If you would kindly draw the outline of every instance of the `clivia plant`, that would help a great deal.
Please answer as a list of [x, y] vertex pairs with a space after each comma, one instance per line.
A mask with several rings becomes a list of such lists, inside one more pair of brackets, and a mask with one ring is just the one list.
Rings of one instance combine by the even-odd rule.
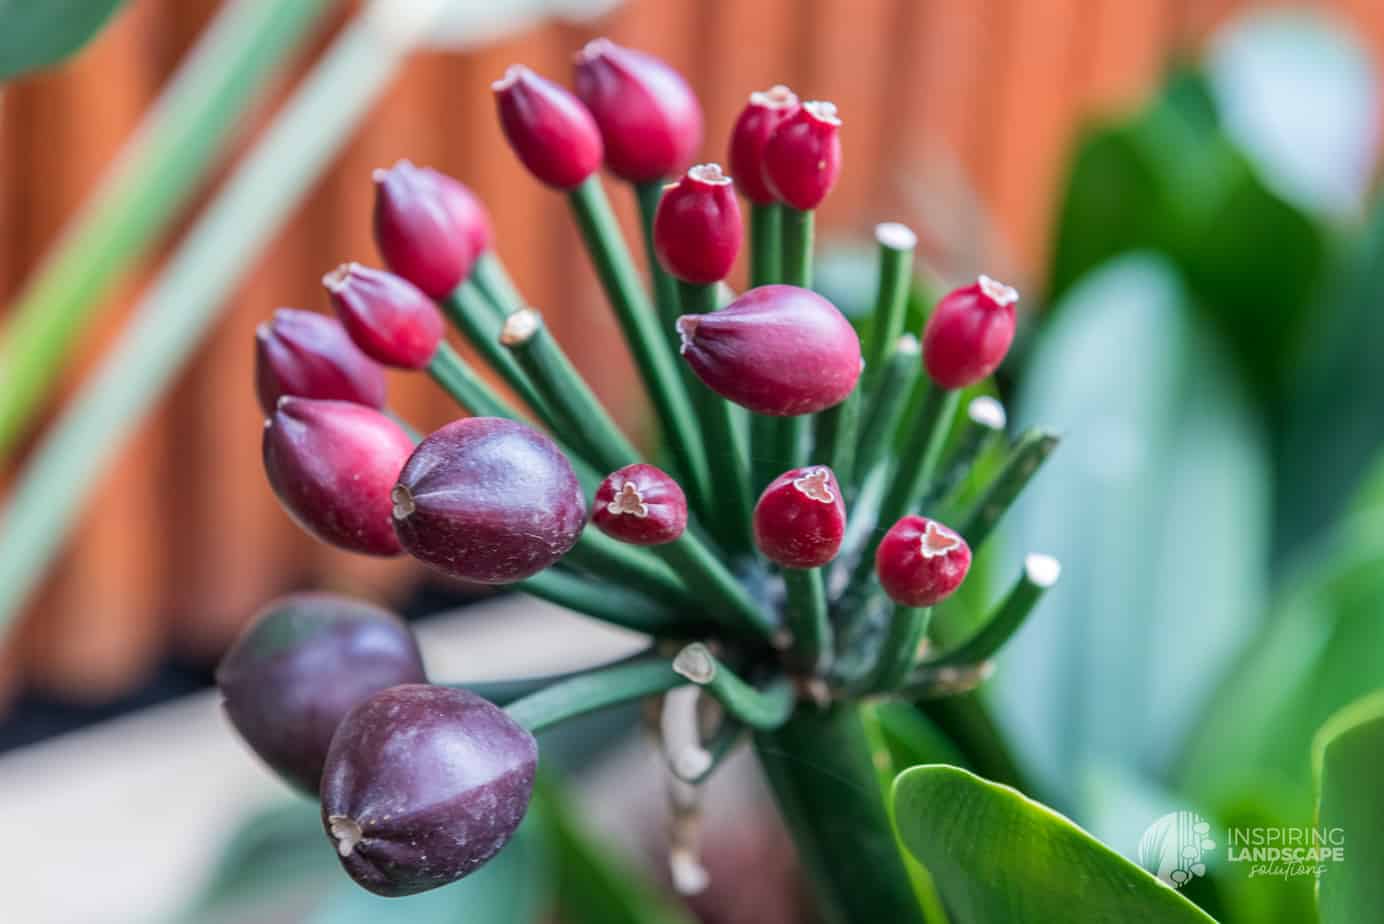
[[[842, 170], [842, 118], [828, 101], [801, 102], [786, 86], [752, 94], [729, 139], [727, 169], [688, 162], [702, 143], [703, 115], [682, 77], [655, 58], [598, 39], [577, 55], [575, 93], [518, 65], [493, 84], [499, 119], [512, 149], [537, 180], [565, 194], [656, 414], [662, 442], [652, 455], [623, 435], [494, 255], [485, 210], [456, 179], [405, 162], [377, 173], [374, 227], [384, 270], [348, 263], [323, 279], [340, 321], [284, 310], [260, 334], [256, 384], [267, 414], [262, 453], [270, 484], [289, 513], [319, 540], [367, 555], [409, 554], [453, 578], [512, 587], [652, 638], [646, 653], [574, 675], [501, 687], [445, 683], [426, 677], [409, 631], [391, 614], [330, 595], [300, 595], [269, 605], [218, 672], [229, 715], [250, 746], [290, 783], [321, 800], [324, 836], [356, 883], [383, 896], [405, 896], [460, 880], [502, 850], [527, 812], [541, 755], [533, 735], [575, 716], [622, 703], [661, 698], [667, 772], [694, 793], [738, 743], [751, 744], [811, 879], [824, 921], [922, 922], [943, 906], [962, 920], [989, 920], [975, 896], [918, 872], [940, 861], [927, 851], [919, 820], [969, 786], [1004, 810], [1021, 795], [952, 767], [896, 783], [874, 710], [881, 704], [958, 703], [943, 726], [963, 764], [991, 726], [974, 689], [989, 675], [994, 657], [1059, 576], [1056, 560], [1033, 555], [966, 638], [945, 645], [930, 635], [932, 611], [965, 583], [973, 557], [1057, 442], [1044, 430], [1019, 435], [969, 495], [957, 490], [1005, 422], [993, 397], [962, 398], [1000, 365], [1014, 336], [1016, 291], [984, 276], [942, 298], [921, 330], [904, 330], [916, 237], [900, 224], [879, 225], [879, 290], [866, 342], [834, 304], [812, 290], [813, 216]], [[419, 440], [385, 408], [378, 365], [426, 371], [469, 414]], [[1136, 920], [1147, 902], [1199, 919], [1193, 906], [1108, 851], [1098, 854]], [[634, 190], [643, 220], [648, 279], [640, 276], [597, 174], [602, 165]], [[691, 892], [705, 883], [694, 843], [676, 830], [669, 860], [675, 884]], [[443, 320], [450, 321], [518, 399], [506, 397], [446, 343]], [[1090, 838], [1053, 814], [1015, 837]], [[736, 296], [723, 282], [748, 237], [750, 289]], [[1095, 900], [1076, 879], [1053, 885], [1077, 903]], [[748, 200], [748, 235], [736, 193]]]

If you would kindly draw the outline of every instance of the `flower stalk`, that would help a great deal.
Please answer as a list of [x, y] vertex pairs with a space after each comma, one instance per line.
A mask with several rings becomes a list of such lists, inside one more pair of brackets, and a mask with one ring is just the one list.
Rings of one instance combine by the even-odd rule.
[[720, 702], [728, 714], [745, 725], [758, 731], [772, 731], [783, 726], [789, 719], [795, 707], [796, 696], [792, 683], [786, 678], [779, 677], [760, 689], [742, 678], [712, 654], [707, 646], [699, 642], [683, 647], [671, 665], [677, 673], [705, 689]]
[[513, 721], [535, 734], [576, 717], [662, 693], [687, 684], [687, 678], [676, 671], [666, 658], [648, 657], [622, 662], [567, 677], [542, 690], [511, 703], [504, 709]]
[[493, 306], [473, 283], [467, 282], [454, 290], [440, 302], [444, 313], [457, 329], [471, 342], [500, 377], [539, 418], [551, 427], [556, 417], [545, 398], [500, 339], [503, 323]]
[[1035, 427], [1025, 432], [1012, 448], [1006, 461], [960, 523], [959, 531], [973, 547], [979, 548], [990, 535], [996, 525], [1057, 446], [1060, 438], [1055, 433]]

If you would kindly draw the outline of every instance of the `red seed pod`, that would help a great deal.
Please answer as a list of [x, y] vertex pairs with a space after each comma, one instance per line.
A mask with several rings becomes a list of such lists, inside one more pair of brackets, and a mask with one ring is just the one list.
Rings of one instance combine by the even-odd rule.
[[374, 693], [399, 684], [427, 682], [420, 653], [410, 629], [394, 613], [364, 601], [329, 593], [304, 593], [283, 597], [267, 605], [244, 631], [217, 667], [216, 678], [226, 713], [240, 735], [262, 759], [287, 780], [310, 794], [317, 794], [328, 747], [338, 724], [350, 709]]
[[653, 465], [638, 463], [626, 466], [607, 476], [596, 491], [592, 521], [602, 532], [624, 542], [643, 546], [664, 544], [678, 539], [685, 530], [687, 522], [687, 505], [684, 492], [672, 477]]
[[258, 401], [267, 416], [273, 413], [279, 398], [285, 396], [347, 401], [380, 409], [386, 402], [386, 385], [383, 368], [360, 351], [338, 320], [318, 313], [282, 307], [276, 311], [271, 321], [260, 324], [256, 331], [255, 383]]
[[536, 75], [526, 67], [516, 65], [509, 68], [503, 78], [492, 84], [502, 128], [510, 145], [527, 169], [540, 181], [554, 188], [566, 190], [578, 186], [601, 166], [603, 154], [601, 135], [594, 118], [581, 101], [561, 86]]
[[960, 586], [970, 567], [972, 555], [969, 546], [959, 534], [936, 521], [917, 515], [909, 515], [902, 518], [890, 528], [881, 542], [876, 554], [876, 571], [883, 589], [898, 604], [913, 607], [932, 606], [948, 597]]
[[716, 163], [692, 166], [678, 183], [665, 187], [654, 218], [653, 239], [659, 261], [670, 275], [689, 283], [710, 284], [720, 281], [729, 273], [742, 244], [743, 226], [738, 202], [733, 192], [732, 182]]
[[863, 364], [858, 336], [846, 318], [828, 300], [809, 290], [789, 285], [768, 285], [749, 290], [723, 309], [710, 314], [681, 316], [676, 323], [682, 338], [681, 353], [700, 379], [721, 396], [757, 413], [775, 416], [793, 416], [818, 412], [843, 401], [855, 386]]
[[760, 204], [771, 204], [777, 201], [775, 193], [766, 185], [763, 175], [764, 150], [768, 140], [779, 125], [798, 111], [800, 105], [798, 97], [786, 86], [776, 85], [768, 90], [751, 92], [747, 105], [740, 114], [732, 130], [728, 153], [728, 162], [732, 175], [736, 177], [738, 190], [750, 201]]
[[328, 544], [364, 554], [393, 556], [402, 551], [391, 524], [390, 491], [413, 447], [411, 439], [392, 419], [373, 409], [345, 402], [283, 397], [264, 427], [262, 449], [264, 466], [272, 489], [293, 519], [308, 532]]
[[800, 109], [776, 128], [764, 148], [762, 173], [766, 186], [781, 201], [796, 209], [809, 210], [817, 208], [834, 186], [841, 170], [841, 145], [839, 134], [841, 123], [834, 104], [822, 101], [811, 101], [803, 104]]
[[843, 539], [846, 525], [846, 511], [839, 486], [832, 470], [824, 465], [789, 470], [773, 480], [763, 492], [754, 509], [753, 528], [756, 545], [766, 558], [786, 568], [807, 569], [823, 566], [836, 557]]
[[489, 247], [491, 234], [488, 216], [478, 199], [460, 181], [430, 168], [419, 168], [407, 160], [400, 160], [391, 169], [374, 171], [376, 194], [373, 217], [375, 242], [388, 268], [434, 299], [443, 299], [470, 275], [475, 259]]
[[1016, 323], [1014, 306], [1019, 296], [1015, 289], [982, 275], [977, 282], [955, 290], [941, 300], [926, 323], [923, 335], [923, 362], [931, 379], [945, 389], [957, 389], [967, 387], [989, 376], [1002, 362], [1012, 342]]
[[340, 724], [330, 746], [321, 783], [321, 815], [324, 829], [349, 877], [365, 889], [388, 898], [411, 895], [454, 882], [476, 870], [504, 847], [523, 819], [532, 796], [538, 753], [534, 737], [495, 705], [466, 690], [409, 683], [381, 691], [355, 707]]
[[403, 278], [388, 272], [368, 268], [356, 263], [346, 263], [324, 276], [323, 281], [336, 311], [353, 340], [369, 356], [386, 365], [409, 369], [417, 369], [428, 366], [443, 336], [444, 322], [436, 306], [423, 292]]
[[633, 183], [650, 182], [669, 176], [690, 162], [702, 142], [703, 116], [697, 98], [682, 76], [660, 59], [646, 53], [622, 47], [603, 37], [590, 42], [576, 55], [575, 90], [596, 121], [603, 140], [606, 166], [614, 175]]
[[393, 493], [394, 528], [404, 548], [415, 557], [455, 577], [479, 583], [502, 584], [522, 580], [552, 565], [572, 548], [587, 521], [584, 497], [571, 464], [551, 440], [529, 427], [510, 420], [483, 417], [458, 420], [432, 433], [419, 444], [399, 474]]

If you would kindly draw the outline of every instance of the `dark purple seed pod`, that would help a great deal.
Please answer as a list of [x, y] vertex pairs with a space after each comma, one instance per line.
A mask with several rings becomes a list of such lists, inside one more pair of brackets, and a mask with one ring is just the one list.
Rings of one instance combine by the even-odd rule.
[[604, 146], [606, 166], [613, 174], [633, 184], [666, 178], [690, 162], [702, 142], [703, 118], [697, 98], [682, 76], [662, 60], [643, 52], [619, 46], [608, 39], [598, 38], [588, 43], [576, 57], [575, 90], [599, 125]]
[[926, 323], [922, 340], [924, 365], [931, 379], [944, 389], [958, 389], [970, 386], [989, 376], [1003, 361], [1013, 340], [1016, 324], [1015, 305], [1019, 297], [1015, 289], [982, 275], [975, 283], [956, 289], [941, 299]]
[[777, 202], [777, 196], [766, 184], [763, 177], [763, 162], [765, 146], [777, 127], [801, 108], [798, 97], [786, 86], [776, 85], [768, 90], [753, 92], [733, 127], [728, 152], [728, 164], [742, 195], [756, 204], [771, 204]]
[[623, 467], [607, 477], [598, 488], [593, 507], [592, 522], [607, 535], [627, 543], [646, 546], [664, 544], [678, 539], [685, 531], [688, 513], [684, 492], [672, 477], [653, 465], [637, 463]]
[[776, 127], [765, 146], [763, 160], [763, 178], [767, 187], [784, 203], [798, 210], [815, 210], [834, 186], [841, 169], [840, 121], [834, 104], [821, 101], [810, 101]]
[[452, 177], [428, 167], [418, 167], [407, 160], [400, 160], [391, 169], [374, 171], [376, 194], [372, 225], [377, 246], [388, 268], [434, 299], [444, 298], [469, 276], [476, 258], [490, 246], [491, 230], [485, 209], [471, 191]]
[[248, 625], [217, 667], [216, 679], [229, 720], [258, 756], [290, 783], [310, 794], [317, 795], [327, 752], [337, 726], [351, 708], [378, 691], [401, 684], [427, 682], [421, 655], [410, 629], [392, 612], [360, 600], [328, 593], [305, 593], [286, 596], [268, 604]]
[[653, 224], [653, 238], [658, 259], [666, 271], [677, 279], [696, 284], [711, 284], [722, 280], [730, 271], [742, 245], [743, 225], [738, 202], [734, 194], [731, 181], [717, 164], [702, 164], [691, 167], [679, 182], [665, 188], [658, 205]]
[[756, 545], [765, 557], [785, 568], [806, 569], [821, 567], [835, 558], [843, 541], [846, 525], [846, 511], [839, 486], [832, 470], [824, 465], [789, 470], [772, 481], [759, 498], [753, 513], [753, 529]]
[[255, 384], [258, 400], [266, 416], [273, 414], [279, 398], [284, 396], [346, 401], [382, 409], [386, 400], [386, 383], [383, 369], [360, 350], [338, 320], [319, 313], [280, 307], [270, 321], [260, 324], [256, 332]]
[[935, 605], [950, 596], [961, 584], [969, 571], [972, 555], [970, 548], [959, 534], [937, 521], [916, 515], [909, 515], [902, 518], [889, 529], [879, 546], [876, 555], [876, 572], [882, 587], [891, 599], [904, 606], [923, 607]]
[[392, 493], [394, 528], [403, 546], [413, 556], [453, 576], [478, 583], [501, 584], [522, 580], [552, 565], [572, 548], [585, 525], [586, 511], [583, 493], [569, 461], [551, 440], [526, 425], [502, 418], [465, 418], [442, 427], [420, 443], [402, 469]]
[[600, 168], [603, 156], [603, 143], [595, 119], [580, 100], [560, 85], [538, 76], [526, 67], [516, 65], [509, 68], [503, 78], [492, 84], [502, 129], [511, 147], [527, 169], [544, 184], [563, 190], [575, 188]]
[[534, 737], [493, 704], [466, 690], [411, 684], [380, 691], [354, 708], [339, 725], [329, 749], [320, 785], [323, 826], [349, 876], [365, 889], [388, 898], [410, 895], [451, 883], [473, 872], [501, 850], [521, 823], [532, 796], [538, 753]]
[[855, 386], [862, 367], [860, 340], [847, 319], [828, 300], [809, 290], [789, 285], [768, 285], [752, 289], [721, 310], [705, 315], [683, 315], [676, 323], [682, 338], [681, 354], [701, 380], [721, 396], [757, 413], [774, 416], [793, 416], [818, 412], [843, 401]]
[[402, 550], [391, 524], [391, 489], [413, 447], [412, 440], [392, 419], [373, 409], [345, 402], [283, 397], [264, 427], [262, 447], [263, 462], [271, 487], [289, 514], [308, 532], [328, 544], [364, 554], [394, 556]]
[[351, 337], [366, 354], [385, 365], [408, 369], [421, 369], [429, 364], [443, 336], [444, 324], [440, 311], [429, 297], [406, 279], [389, 272], [368, 268], [356, 263], [345, 263], [325, 276], [322, 280], [338, 315]]

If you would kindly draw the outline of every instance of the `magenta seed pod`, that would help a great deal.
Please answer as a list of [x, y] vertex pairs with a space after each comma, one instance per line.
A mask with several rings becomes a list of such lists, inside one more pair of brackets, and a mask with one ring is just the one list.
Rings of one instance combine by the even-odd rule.
[[737, 180], [737, 186], [742, 195], [756, 204], [772, 204], [778, 201], [776, 195], [766, 184], [763, 177], [764, 150], [769, 138], [781, 123], [795, 114], [800, 107], [799, 98], [786, 86], [776, 85], [768, 90], [751, 93], [747, 104], [738, 117], [731, 134], [727, 159], [732, 174]]
[[501, 584], [522, 580], [552, 565], [574, 546], [587, 520], [584, 496], [571, 465], [552, 440], [523, 424], [505, 419], [480, 417], [457, 420], [432, 433], [419, 444], [400, 472], [392, 494], [394, 527], [402, 546], [413, 556], [453, 576], [478, 583]]
[[260, 406], [267, 416], [272, 414], [280, 397], [287, 396], [346, 401], [380, 409], [386, 402], [386, 385], [383, 368], [360, 351], [338, 320], [318, 313], [282, 307], [276, 311], [271, 321], [260, 324], [256, 331], [255, 387]]
[[1019, 296], [1015, 289], [982, 275], [975, 283], [954, 290], [940, 301], [926, 323], [923, 334], [923, 362], [930, 378], [942, 388], [957, 389], [967, 387], [989, 376], [1002, 362], [1013, 340], [1016, 322], [1014, 306]]
[[262, 456], [269, 483], [287, 512], [308, 532], [328, 544], [364, 554], [390, 556], [402, 551], [391, 524], [391, 489], [413, 447], [411, 439], [393, 420], [376, 410], [347, 402], [283, 397], [263, 430]]
[[599, 169], [604, 154], [601, 135], [594, 118], [581, 101], [564, 88], [535, 74], [526, 67], [516, 65], [509, 68], [503, 78], [492, 84], [502, 129], [511, 147], [527, 169], [544, 184], [563, 190], [575, 188]]
[[605, 478], [596, 492], [591, 521], [603, 532], [623, 542], [644, 546], [665, 544], [678, 539], [685, 531], [688, 513], [684, 492], [673, 478], [657, 467], [642, 462], [623, 467]]
[[346, 263], [324, 276], [323, 281], [336, 312], [350, 335], [363, 352], [385, 365], [408, 369], [421, 369], [429, 364], [443, 336], [444, 322], [435, 304], [420, 290], [402, 277], [355, 263]]
[[692, 160], [702, 141], [703, 115], [697, 98], [682, 76], [662, 60], [643, 52], [622, 47], [602, 37], [589, 42], [576, 57], [575, 90], [596, 121], [603, 141], [605, 165], [613, 174], [631, 183], [655, 182], [674, 173]]
[[321, 782], [321, 815], [324, 829], [348, 875], [365, 889], [388, 898], [411, 895], [451, 883], [476, 870], [504, 847], [523, 819], [532, 796], [538, 753], [534, 737], [495, 705], [467, 690], [409, 683], [383, 690], [356, 706], [340, 724], [330, 745]]
[[842, 543], [846, 526], [846, 512], [840, 489], [833, 471], [828, 466], [812, 466], [788, 471], [774, 479], [760, 496], [753, 513], [753, 531], [756, 545], [765, 557], [785, 568], [806, 569], [821, 567], [835, 558]]
[[659, 262], [669, 274], [688, 283], [711, 284], [722, 280], [731, 270], [743, 240], [743, 225], [738, 202], [733, 192], [731, 179], [725, 175], [717, 163], [692, 166], [678, 183], [665, 187], [654, 217], [653, 240]]
[[972, 555], [969, 546], [959, 534], [936, 521], [917, 515], [909, 515], [902, 518], [890, 528], [878, 547], [875, 564], [877, 575], [883, 588], [890, 598], [901, 605], [912, 607], [925, 607], [937, 604], [952, 594], [962, 583], [970, 567]]
[[470, 275], [475, 259], [490, 246], [491, 231], [487, 214], [478, 199], [460, 181], [430, 168], [416, 166], [407, 160], [400, 160], [391, 169], [375, 171], [376, 195], [373, 216], [374, 235], [378, 249], [389, 269], [435, 300], [445, 298]]
[[811, 101], [802, 104], [801, 108], [777, 127], [765, 145], [762, 172], [766, 186], [779, 200], [796, 209], [811, 210], [819, 206], [836, 182], [841, 168], [840, 121], [834, 104], [822, 101]]
[[309, 794], [317, 795], [326, 756], [335, 728], [351, 708], [380, 690], [400, 684], [427, 682], [417, 643], [407, 626], [392, 612], [358, 599], [327, 593], [301, 593], [280, 598], [265, 606], [244, 630], [216, 669], [216, 679], [229, 720], [255, 753], [286, 780]]
[[681, 354], [701, 380], [716, 393], [756, 413], [774, 416], [792, 416], [819, 412], [844, 400], [855, 386], [862, 367], [860, 340], [847, 319], [828, 300], [809, 290], [789, 285], [768, 285], [752, 289], [721, 310], [706, 315], [684, 315], [675, 322], [682, 338]]

